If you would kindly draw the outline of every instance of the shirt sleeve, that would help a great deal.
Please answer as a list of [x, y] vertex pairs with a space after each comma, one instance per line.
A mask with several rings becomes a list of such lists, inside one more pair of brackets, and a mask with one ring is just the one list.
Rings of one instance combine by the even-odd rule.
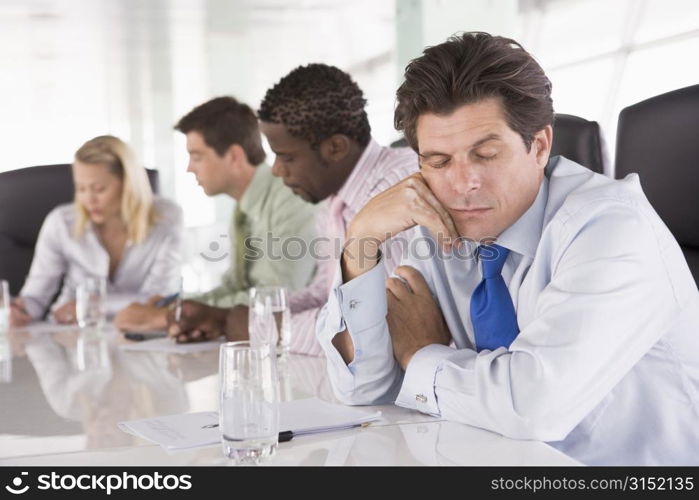
[[35, 253], [30, 270], [20, 294], [25, 301], [27, 311], [34, 320], [39, 319], [43, 317], [58, 289], [62, 278], [66, 271], [68, 264], [64, 254], [62, 243], [63, 239], [71, 237], [62, 224], [60, 212], [54, 210], [46, 218], [39, 233], [35, 249]]
[[[394, 401], [402, 380], [402, 371], [394, 358], [391, 340], [385, 318], [387, 313], [385, 282], [387, 275], [385, 266], [380, 262], [369, 271], [342, 285], [342, 272], [338, 261], [331, 291], [327, 303], [319, 314], [316, 329], [317, 338], [326, 355], [329, 377], [336, 397], [345, 404], [363, 405], [389, 403]], [[347, 366], [332, 342], [334, 336], [347, 328], [354, 346], [354, 360]]]
[[[613, 388], [656, 343], [672, 324], [680, 309], [663, 261], [665, 257], [655, 237], [650, 221], [640, 212], [621, 204], [604, 206], [597, 217], [586, 215], [596, 207], [586, 206], [552, 231], [549, 261], [551, 280], [536, 298], [535, 316], [524, 326], [510, 347], [477, 353], [470, 349], [446, 351], [429, 346], [418, 352], [408, 366], [398, 401], [400, 405], [440, 415], [444, 418], [497, 432], [511, 438], [555, 441], [563, 439]], [[428, 404], [423, 407], [415, 403], [415, 394], [425, 394]]]

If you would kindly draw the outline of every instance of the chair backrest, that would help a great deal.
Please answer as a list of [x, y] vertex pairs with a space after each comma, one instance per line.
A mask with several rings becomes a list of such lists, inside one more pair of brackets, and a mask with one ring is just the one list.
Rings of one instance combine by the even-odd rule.
[[409, 143], [405, 137], [401, 137], [390, 144], [390, 147], [395, 148], [409, 147]]
[[553, 140], [551, 156], [561, 155], [598, 173], [604, 173], [604, 166], [606, 162], [606, 154], [603, 144], [600, 128], [597, 122], [587, 120], [577, 116], [557, 113], [554, 118], [553, 133]]
[[650, 98], [623, 109], [620, 114], [618, 123], [615, 166], [617, 179], [633, 172], [638, 173], [645, 194], [654, 208], [678, 241], [685, 255], [696, 282], [699, 283], [699, 84]]
[[[5, 279], [9, 281], [11, 293], [15, 295], [19, 293], [32, 261], [34, 248], [42, 223], [50, 211], [58, 205], [72, 201], [74, 192], [71, 167], [70, 163], [26, 168], [0, 173], [0, 279]], [[158, 193], [158, 171], [146, 169], [154, 192]]]

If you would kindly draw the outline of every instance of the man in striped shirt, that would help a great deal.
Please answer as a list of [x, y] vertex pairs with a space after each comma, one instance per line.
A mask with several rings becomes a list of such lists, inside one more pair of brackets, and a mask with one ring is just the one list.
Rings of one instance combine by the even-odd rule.
[[[293, 70], [267, 92], [258, 112], [262, 130], [276, 156], [272, 174], [280, 177], [293, 192], [308, 202], [326, 204], [326, 210], [321, 210], [318, 219], [318, 237], [307, 251], [312, 252], [318, 261], [318, 270], [310, 285], [291, 294], [292, 330], [290, 351], [301, 354], [322, 355], [322, 350], [315, 337], [315, 321], [320, 310], [327, 301], [336, 261], [341, 255], [345, 232], [354, 216], [370, 199], [416, 171], [418, 167], [416, 154], [408, 148], [394, 149], [380, 146], [371, 136], [371, 130], [364, 107], [366, 103], [362, 91], [349, 75], [335, 67], [322, 64], [310, 64]], [[228, 340], [248, 339], [247, 323], [248, 307], [240, 305], [230, 309], [225, 327]], [[384, 262], [389, 276], [401, 260], [406, 239], [393, 238], [383, 246]], [[206, 331], [198, 340], [204, 340], [217, 335], [214, 327], [210, 336]]]
[[[370, 199], [416, 171], [418, 166], [416, 154], [408, 148], [393, 149], [381, 146], [372, 139], [362, 91], [349, 75], [335, 67], [322, 64], [310, 64], [293, 70], [267, 92], [258, 112], [262, 130], [276, 156], [273, 166], [273, 174], [282, 178], [285, 184], [306, 201], [316, 204], [327, 200], [328, 210], [320, 212], [317, 234], [322, 237], [325, 248], [312, 248], [319, 259], [319, 268], [310, 286], [291, 294], [292, 327], [291, 352], [321, 356], [322, 350], [315, 337], [316, 316], [327, 300], [335, 264], [341, 253], [345, 232], [354, 216]], [[390, 274], [402, 258], [402, 242], [396, 238], [384, 251], [387, 270]]]

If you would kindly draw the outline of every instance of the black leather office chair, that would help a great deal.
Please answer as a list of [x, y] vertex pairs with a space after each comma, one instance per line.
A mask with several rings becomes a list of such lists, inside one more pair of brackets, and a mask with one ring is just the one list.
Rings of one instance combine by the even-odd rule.
[[[47, 214], [58, 205], [72, 201], [74, 192], [70, 163], [53, 165], [31, 167], [0, 173], [0, 279], [8, 280], [12, 296], [18, 294], [29, 271], [39, 230]], [[147, 173], [154, 192], [158, 193], [158, 171], [148, 169]]]
[[699, 84], [653, 97], [623, 109], [620, 113], [617, 132], [616, 165], [616, 178], [622, 178], [633, 172], [638, 172], [644, 192], [652, 205], [678, 241], [684, 253], [695, 280], [699, 284]]
[[[554, 130], [551, 156], [562, 155], [598, 173], [604, 173], [604, 166], [606, 162], [606, 154], [599, 126], [597, 122], [587, 120], [573, 115], [563, 114], [556, 114], [553, 126]], [[405, 138], [401, 138], [391, 143], [391, 147], [407, 147], [408, 143]]]
[[553, 133], [553, 140], [551, 156], [561, 155], [586, 167], [603, 175], [606, 162], [606, 153], [598, 122], [587, 120], [577, 116], [557, 113], [554, 118]]
[[409, 147], [409, 143], [405, 137], [401, 137], [401, 138], [394, 141], [390, 144], [390, 147], [395, 148], [405, 147]]

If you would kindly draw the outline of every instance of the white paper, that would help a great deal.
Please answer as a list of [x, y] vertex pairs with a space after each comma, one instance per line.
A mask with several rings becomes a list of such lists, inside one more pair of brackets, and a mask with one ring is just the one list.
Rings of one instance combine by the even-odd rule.
[[297, 435], [308, 434], [341, 428], [345, 428], [379, 419], [381, 415], [380, 411], [369, 411], [365, 409], [331, 403], [315, 398], [309, 398], [280, 403], [280, 431], [292, 430]]
[[199, 412], [194, 413], [175, 415], [118, 423], [119, 428], [125, 432], [153, 442], [169, 450], [181, 450], [211, 445], [220, 442], [220, 433], [217, 427], [209, 427], [218, 423], [218, 412]]
[[[16, 331], [21, 332], [27, 332], [32, 335], [54, 334], [64, 332], [80, 332], [80, 327], [76, 324], [60, 324], [48, 321], [36, 321], [38, 322], [33, 322], [25, 326], [15, 328]], [[105, 325], [104, 331], [110, 331], [112, 330], [111, 326]]]
[[[119, 428], [123, 431], [140, 437], [155, 443], [170, 451], [181, 450], [214, 445], [220, 443], [220, 431], [217, 425], [219, 421], [218, 412], [200, 412], [175, 415], [118, 423]], [[377, 420], [381, 417], [381, 412], [329, 403], [315, 398], [310, 398], [280, 403], [280, 428], [281, 432], [292, 430], [296, 436], [349, 428]]]
[[122, 350], [131, 351], [135, 351], [181, 353], [193, 353], [214, 350], [218, 349], [222, 342], [219, 340], [203, 342], [180, 343], [176, 343], [174, 339], [168, 338], [159, 338], [143, 341], [136, 341], [118, 345]]

